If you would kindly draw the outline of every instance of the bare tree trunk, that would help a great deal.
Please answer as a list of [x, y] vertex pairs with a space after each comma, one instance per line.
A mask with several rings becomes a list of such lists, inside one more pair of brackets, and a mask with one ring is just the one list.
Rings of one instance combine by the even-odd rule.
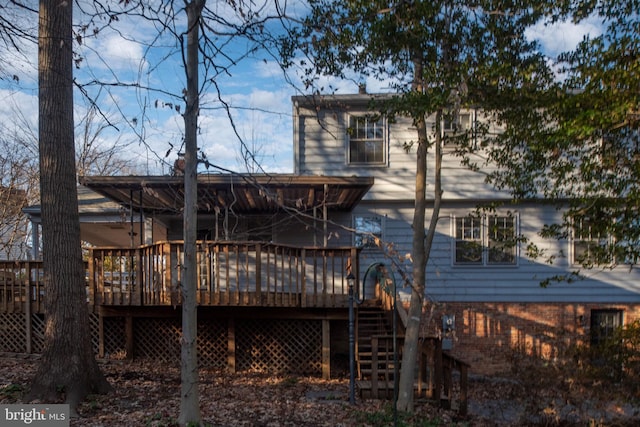
[[400, 374], [398, 399], [397, 406], [399, 410], [408, 412], [413, 410], [413, 401], [415, 374], [415, 369], [417, 358], [421, 315], [425, 286], [425, 270], [427, 259], [424, 243], [425, 238], [426, 182], [427, 141], [421, 134], [426, 135], [426, 126], [425, 119], [421, 118], [417, 124], [419, 136], [418, 141], [414, 215], [413, 224], [413, 242], [412, 246], [413, 260], [413, 279], [411, 291], [411, 296], [405, 335]]
[[[401, 365], [397, 406], [400, 411], [413, 412], [414, 385], [419, 347], [420, 329], [426, 285], [426, 268], [429, 258], [439, 216], [442, 192], [441, 177], [441, 163], [442, 155], [441, 151], [440, 122], [442, 118], [442, 110], [436, 113], [436, 131], [434, 179], [434, 204], [428, 229], [425, 233], [425, 224], [427, 203], [426, 198], [427, 157], [429, 144], [427, 133], [426, 116], [422, 116], [416, 120], [418, 139], [414, 217], [412, 225], [413, 231], [413, 241], [412, 246], [413, 258], [413, 277]], [[421, 60], [414, 61], [416, 79], [420, 79], [422, 74], [422, 64]], [[422, 91], [422, 86], [419, 80], [414, 86], [414, 90]]]
[[76, 183], [74, 145], [72, 52], [72, 2], [61, 0], [41, 0], [39, 22], [39, 131], [40, 177], [43, 235], [43, 254], [46, 296], [45, 301], [45, 337], [44, 350], [37, 373], [33, 379], [28, 400], [37, 399], [47, 402], [58, 402], [63, 396], [73, 412], [81, 400], [89, 393], [103, 393], [110, 390], [110, 386], [100, 371], [95, 360], [91, 342], [85, 284], [85, 271], [82, 257]]
[[199, 23], [205, 0], [195, 0], [187, 4], [188, 25], [186, 63], [187, 92], [186, 99], [186, 107], [184, 115], [185, 129], [184, 217], [183, 221], [184, 243], [184, 253], [182, 291], [182, 332], [181, 355], [181, 400], [179, 421], [180, 425], [199, 425], [201, 421], [199, 405], [199, 378], [197, 348], [197, 303], [196, 299], [197, 265], [196, 241], [197, 237], [197, 134], [199, 106], [198, 65]]

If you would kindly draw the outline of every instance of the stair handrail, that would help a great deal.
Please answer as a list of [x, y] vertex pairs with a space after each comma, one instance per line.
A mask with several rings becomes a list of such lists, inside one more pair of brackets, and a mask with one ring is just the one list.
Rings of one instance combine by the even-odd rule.
[[387, 267], [382, 263], [378, 263], [383, 270], [380, 273], [382, 277], [386, 277], [391, 279], [393, 286], [393, 291], [391, 288], [386, 282], [384, 283], [379, 280], [376, 289], [376, 298], [380, 301], [383, 308], [388, 311], [394, 311], [402, 323], [403, 329], [406, 329], [408, 318], [408, 314], [405, 308], [402, 304], [397, 304], [397, 287], [395, 275], [392, 270], [390, 276], [387, 272]]
[[380, 268], [385, 266], [382, 262], [374, 262], [368, 266], [365, 272], [356, 296], [354, 301], [359, 305], [363, 303], [365, 299], [365, 293], [367, 278], [370, 272], [375, 268], [377, 276], [377, 283], [381, 283], [380, 282], [381, 273]]

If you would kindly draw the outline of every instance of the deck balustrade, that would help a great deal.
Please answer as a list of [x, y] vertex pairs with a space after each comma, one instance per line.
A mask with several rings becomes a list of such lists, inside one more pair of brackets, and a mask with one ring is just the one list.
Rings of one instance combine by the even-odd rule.
[[[197, 300], [199, 305], [218, 306], [335, 307], [346, 307], [348, 302], [348, 285], [345, 277], [349, 268], [357, 274], [357, 248], [341, 248], [298, 247], [256, 242], [199, 242], [197, 254]], [[91, 248], [87, 263], [87, 291], [89, 304], [96, 306], [175, 306], [181, 303], [182, 268], [184, 261], [183, 242], [171, 241], [131, 248]], [[42, 312], [45, 293], [42, 262], [0, 261], [0, 311], [5, 312], [19, 312], [25, 310], [26, 295], [31, 295], [31, 311]]]
[[[44, 309], [44, 295], [45, 295], [43, 278], [44, 274], [42, 262], [36, 261], [0, 261], [0, 313], [5, 313], [22, 312], [30, 310], [34, 312], [42, 312]], [[25, 304], [28, 300], [31, 304]]]

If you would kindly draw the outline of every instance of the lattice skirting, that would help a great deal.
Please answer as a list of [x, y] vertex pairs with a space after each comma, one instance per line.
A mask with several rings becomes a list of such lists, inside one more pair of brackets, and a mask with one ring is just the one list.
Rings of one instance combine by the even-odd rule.
[[[235, 359], [235, 370], [316, 375], [322, 373], [322, 322], [318, 320], [250, 319], [235, 319], [232, 323], [227, 319], [198, 319], [198, 350], [200, 367], [223, 369], [229, 366], [230, 357]], [[180, 364], [180, 318], [159, 317], [155, 318], [134, 318], [132, 324], [133, 357]], [[0, 352], [17, 353], [42, 353], [44, 338], [44, 315], [33, 313], [28, 323], [24, 313], [0, 313]], [[102, 318], [104, 358], [123, 358], [127, 356], [127, 323], [125, 317]], [[100, 320], [98, 314], [91, 314], [89, 319], [92, 336], [92, 343], [95, 353], [100, 355]], [[234, 340], [229, 340], [229, 331], [233, 331]]]
[[0, 352], [17, 353], [41, 353], [44, 340], [44, 316], [40, 314], [32, 314], [28, 319], [26, 313], [0, 313]]
[[238, 370], [243, 371], [248, 370], [265, 371], [280, 373], [315, 374], [321, 373], [322, 369], [322, 322], [310, 320], [263, 320], [257, 319], [238, 322], [236, 329], [237, 346], [236, 350]]

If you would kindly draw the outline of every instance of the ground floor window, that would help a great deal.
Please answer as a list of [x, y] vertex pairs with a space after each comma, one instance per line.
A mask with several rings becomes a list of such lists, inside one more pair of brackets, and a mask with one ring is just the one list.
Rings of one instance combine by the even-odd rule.
[[517, 217], [513, 215], [501, 216], [497, 215], [483, 216], [470, 216], [457, 217], [453, 219], [454, 251], [454, 257], [453, 261], [455, 265], [515, 265], [517, 260], [516, 254], [517, 246]]
[[590, 334], [590, 343], [592, 347], [597, 347], [603, 344], [614, 335], [616, 329], [623, 325], [623, 311], [618, 309], [595, 309], [591, 311]]

